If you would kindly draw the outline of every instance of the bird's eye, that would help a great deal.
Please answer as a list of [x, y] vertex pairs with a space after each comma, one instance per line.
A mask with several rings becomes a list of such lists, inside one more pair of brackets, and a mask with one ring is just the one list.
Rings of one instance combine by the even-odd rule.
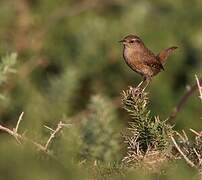
[[136, 43], [134, 42], [140, 43], [140, 40], [136, 39], [132, 39], [134, 40], [130, 40], [129, 43]]

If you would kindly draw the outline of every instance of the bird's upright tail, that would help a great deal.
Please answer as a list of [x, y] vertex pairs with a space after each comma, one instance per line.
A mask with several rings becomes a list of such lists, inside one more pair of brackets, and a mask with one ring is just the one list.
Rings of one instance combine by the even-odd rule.
[[166, 61], [166, 60], [171, 53], [179, 47], [174, 46], [172, 47], [171, 47], [161, 51], [157, 56], [157, 59], [164, 65]]

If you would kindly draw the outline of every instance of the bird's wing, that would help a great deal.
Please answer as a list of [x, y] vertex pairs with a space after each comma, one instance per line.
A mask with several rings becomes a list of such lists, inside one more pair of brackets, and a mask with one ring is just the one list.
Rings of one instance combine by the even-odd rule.
[[172, 52], [178, 48], [179, 47], [174, 46], [169, 48], [168, 48], [164, 50], [163, 50], [156, 56], [159, 61], [163, 64], [164, 64], [167, 58]]
[[164, 70], [164, 68], [162, 64], [155, 56], [152, 52], [147, 53], [149, 52], [146, 53], [148, 54], [145, 54], [144, 59], [144, 63], [149, 66], [156, 69], [161, 70], [161, 69]]

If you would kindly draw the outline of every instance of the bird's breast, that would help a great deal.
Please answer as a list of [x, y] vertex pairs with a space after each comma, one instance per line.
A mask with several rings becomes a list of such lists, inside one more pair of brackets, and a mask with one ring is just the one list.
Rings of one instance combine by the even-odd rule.
[[131, 51], [126, 48], [125, 47], [123, 54], [125, 60], [128, 65], [134, 70], [135, 70], [139, 67], [137, 66], [142, 63], [141, 58], [141, 54], [142, 53], [138, 52]]
[[132, 51], [125, 49], [123, 53], [124, 58], [128, 66], [133, 70], [139, 74], [143, 76], [147, 75], [148, 76], [152, 77], [154, 75], [152, 70], [149, 66], [145, 65], [144, 60], [144, 52], [140, 51]]

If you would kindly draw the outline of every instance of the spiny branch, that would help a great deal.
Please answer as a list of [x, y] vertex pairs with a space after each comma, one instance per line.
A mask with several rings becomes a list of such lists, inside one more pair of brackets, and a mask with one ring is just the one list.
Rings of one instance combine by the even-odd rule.
[[183, 132], [182, 130], [183, 134], [184, 135], [182, 135], [177, 132], [176, 131], [178, 138], [178, 145], [173, 136], [171, 136], [171, 139], [175, 147], [182, 157], [184, 158], [188, 165], [189, 165], [196, 168], [201, 172], [202, 168], [202, 158], [201, 154], [202, 142], [201, 144], [202, 135], [201, 133], [196, 131], [192, 129], [189, 130], [195, 135], [195, 141], [190, 141], [187, 136], [184, 130]]
[[178, 151], [189, 165], [192, 167], [197, 167], [193, 164], [195, 163], [192, 163], [189, 159], [182, 151], [178, 145], [173, 137], [171, 135], [171, 139], [173, 143]]
[[52, 133], [51, 134], [44, 147], [46, 152], [48, 149], [49, 144], [50, 145], [52, 140], [55, 138], [56, 134], [60, 132], [63, 127], [69, 125], [67, 124], [62, 123], [62, 122], [61, 120], [58, 124], [56, 129], [54, 130], [51, 128], [47, 126], [45, 126], [46, 128], [54, 132]]
[[21, 121], [24, 114], [24, 112], [22, 112], [18, 119], [16, 127], [12, 130], [4, 126], [0, 125], [0, 130], [4, 131], [5, 132], [14, 137], [19, 144], [21, 144], [21, 141], [26, 141], [31, 143], [35, 146], [40, 150], [42, 151], [46, 150], [43, 148], [45, 147], [40, 144], [30, 139], [25, 136], [22, 135], [17, 132], [19, 127], [19, 125]]
[[0, 125], [0, 130], [5, 132], [14, 137], [18, 143], [18, 144], [22, 144], [21, 141], [28, 142], [32, 144], [36, 147], [41, 151], [46, 153], [47, 154], [52, 156], [52, 154], [49, 150], [48, 148], [53, 139], [55, 138], [56, 134], [60, 132], [62, 128], [67, 126], [70, 124], [64, 124], [61, 120], [58, 124], [56, 129], [54, 130], [46, 126], [49, 130], [51, 129], [53, 131], [47, 141], [45, 145], [43, 145], [39, 143], [34, 141], [23, 135], [18, 133], [19, 125], [23, 118], [24, 112], [22, 112], [19, 117], [15, 128], [12, 129], [12, 130], [4, 126]]

